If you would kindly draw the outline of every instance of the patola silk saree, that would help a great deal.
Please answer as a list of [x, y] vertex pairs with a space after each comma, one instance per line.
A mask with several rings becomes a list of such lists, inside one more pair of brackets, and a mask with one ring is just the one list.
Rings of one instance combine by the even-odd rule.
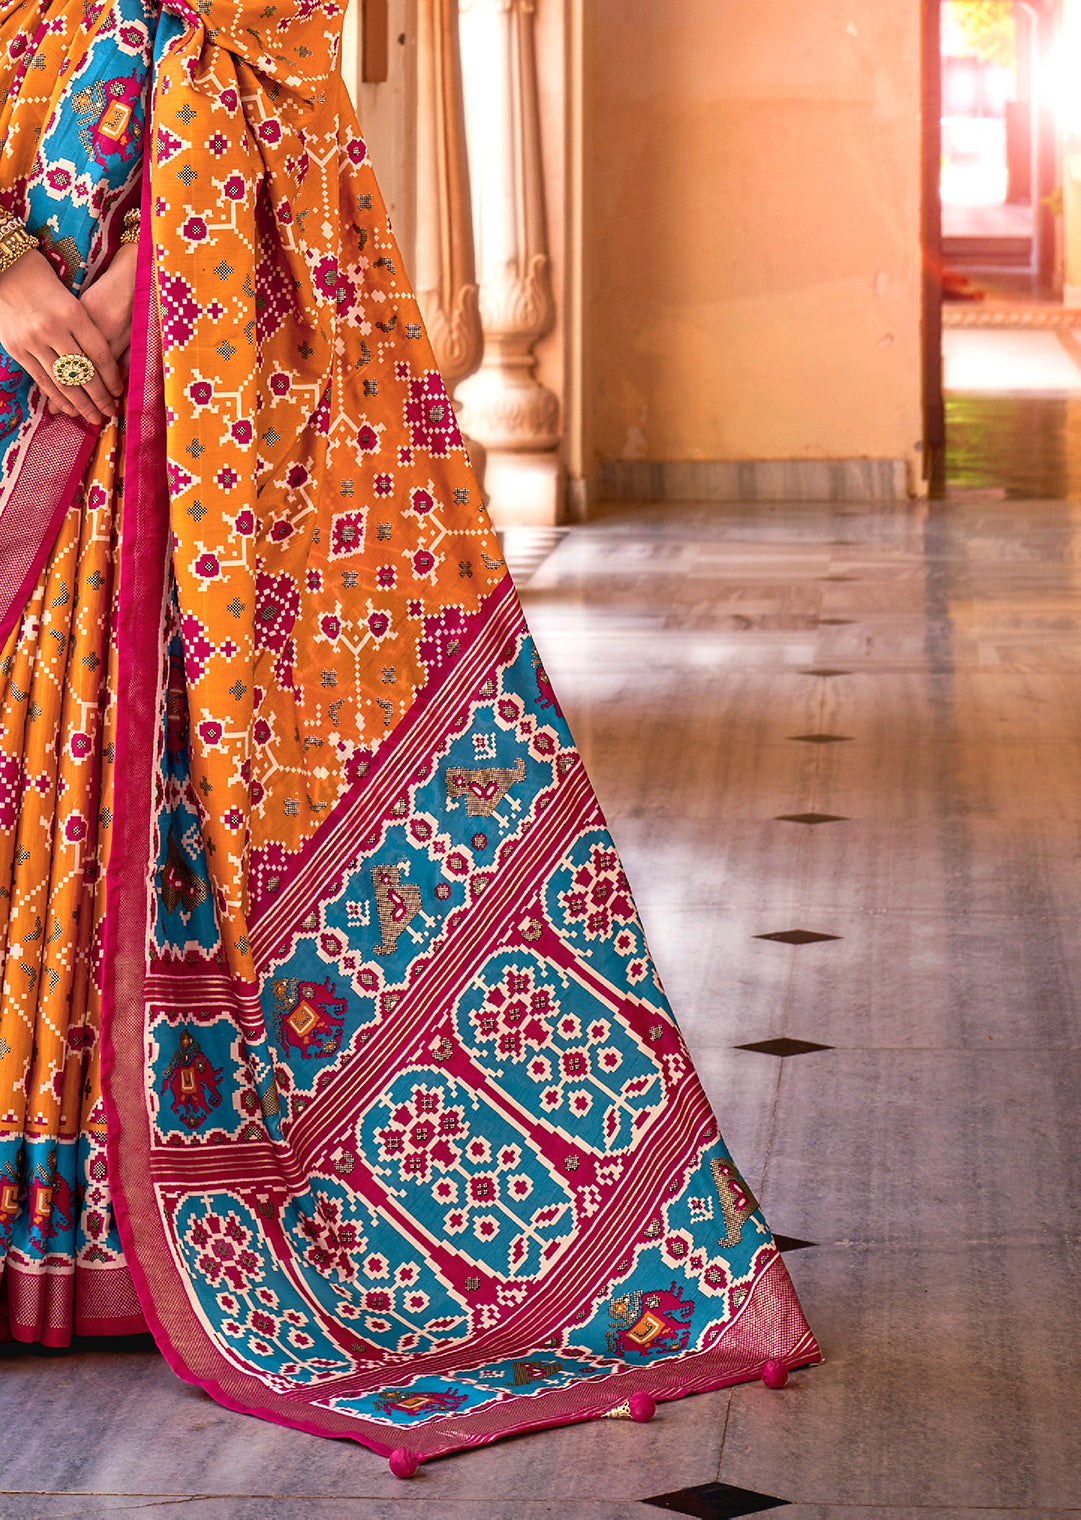
[[121, 420], [96, 431], [47, 414], [24, 374], [0, 352], [0, 929], [0, 1335], [59, 1346], [82, 1334], [151, 1330], [175, 1371], [233, 1409], [422, 1459], [515, 1432], [608, 1414], [638, 1392], [662, 1400], [759, 1376], [766, 1358], [795, 1367], [820, 1359], [770, 1231], [728, 1154], [665, 1000], [619, 860], [506, 574], [336, 65], [342, 12], [333, 0], [166, 0], [26, 0], [0, 8], [0, 200], [25, 222], [75, 292], [109, 263], [128, 207], [143, 207], [130, 377]]

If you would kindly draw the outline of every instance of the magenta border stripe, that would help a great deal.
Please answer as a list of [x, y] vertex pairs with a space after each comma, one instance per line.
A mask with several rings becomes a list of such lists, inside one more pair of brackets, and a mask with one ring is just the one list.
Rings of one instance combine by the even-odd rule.
[[[155, 304], [152, 244], [148, 236], [139, 245], [129, 374], [124, 513], [118, 557], [116, 779], [112, 844], [106, 876], [102, 1004], [102, 1088], [107, 1120], [107, 1161], [115, 1214], [127, 1265], [148, 1326], [178, 1374], [192, 1380], [174, 1360], [144, 1268], [143, 1253], [157, 1213], [148, 1166], [149, 1134], [145, 1117], [142, 1059], [149, 859], [161, 639], [147, 636], [148, 619], [161, 617], [164, 599], [169, 505], [164, 446], [164, 410], [161, 393], [160, 327]], [[150, 227], [149, 163], [144, 166], [143, 214]]]
[[[2, 647], [19, 618], [52, 548], [88, 465], [100, 433], [100, 426], [93, 427], [64, 417], [52, 417], [42, 416], [0, 518], [0, 584], [22, 577], [0, 613], [0, 643]], [[41, 509], [42, 459], [50, 463], [72, 459], [43, 522]], [[31, 520], [39, 527], [39, 537], [28, 537], [25, 531]], [[32, 482], [25, 482], [28, 474], [35, 476]]]
[[[178, 1377], [199, 1384], [223, 1406], [321, 1436], [346, 1436], [384, 1454], [405, 1445], [425, 1459], [527, 1430], [598, 1417], [636, 1389], [647, 1389], [663, 1400], [756, 1377], [764, 1355], [782, 1357], [791, 1367], [820, 1359], [779, 1255], [767, 1262], [743, 1307], [720, 1341], [708, 1350], [650, 1367], [632, 1368], [572, 1387], [416, 1427], [390, 1427], [320, 1407], [314, 1389], [304, 1410], [228, 1359], [198, 1315], [171, 1251], [155, 1187], [144, 1066], [147, 931], [155, 741], [160, 719], [161, 639], [147, 636], [148, 616], [160, 616], [165, 593], [169, 515], [160, 366], [160, 325], [154, 302], [150, 239], [140, 247], [129, 405], [124, 521], [119, 559], [117, 740], [114, 836], [106, 878], [102, 1053], [102, 1080], [107, 1114], [109, 1175], [126, 1261], [146, 1318], [161, 1350]], [[149, 225], [149, 165], [144, 178], [144, 210]]]
[[424, 691], [393, 731], [393, 735], [377, 750], [363, 784], [350, 787], [283, 875], [280, 889], [253, 904], [248, 931], [256, 964], [268, 960], [273, 946], [290, 931], [298, 893], [316, 891], [357, 852], [359, 840], [373, 828], [386, 824], [386, 811], [395, 795], [409, 785], [411, 771], [426, 752], [428, 737], [446, 733], [438, 715], [461, 701], [487, 670], [502, 644], [521, 635], [525, 621], [509, 578], [505, 578], [482, 599], [472, 617], [467, 646], [434, 691]]

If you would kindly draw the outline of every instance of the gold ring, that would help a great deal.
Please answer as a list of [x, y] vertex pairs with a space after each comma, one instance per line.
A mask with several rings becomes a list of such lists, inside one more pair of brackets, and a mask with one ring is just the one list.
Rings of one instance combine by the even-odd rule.
[[59, 355], [52, 366], [52, 374], [58, 384], [68, 387], [82, 387], [96, 375], [96, 368], [93, 362], [83, 354], [73, 353]]

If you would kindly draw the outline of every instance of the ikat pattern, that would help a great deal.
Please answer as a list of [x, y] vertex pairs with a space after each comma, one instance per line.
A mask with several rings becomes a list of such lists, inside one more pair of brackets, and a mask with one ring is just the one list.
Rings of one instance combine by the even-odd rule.
[[[4, 146], [0, 203], [26, 224], [66, 285], [77, 294], [103, 266], [117, 242], [120, 216], [135, 196], [147, 107], [150, 62], [158, 10], [151, 0], [49, 4], [33, 0], [28, 4], [4, 6], [0, 13], [0, 134]], [[0, 348], [0, 491], [32, 429], [31, 380]]]
[[153, 146], [153, 222], [164, 349], [173, 553], [188, 704], [190, 761], [226, 964], [237, 978], [255, 981], [247, 922], [253, 899], [313, 835], [350, 783], [412, 707], [501, 572], [445, 389], [437, 372], [337, 66], [341, 12], [335, 4], [209, 6], [195, 13], [171, 4], [159, 30]]
[[[336, 850], [343, 865], [289, 905], [288, 927], [261, 968], [261, 1026], [238, 1039], [237, 1022], [217, 1011], [160, 1007], [151, 1028], [158, 1146], [247, 1145], [262, 1157], [263, 1192], [233, 1182], [211, 1201], [179, 1196], [169, 1233], [187, 1263], [194, 1309], [223, 1336], [227, 1357], [276, 1391], [303, 1384], [322, 1405], [359, 1426], [415, 1427], [468, 1411], [478, 1413], [715, 1346], [765, 1272], [781, 1266], [767, 1229], [718, 1138], [650, 960], [628, 885], [564, 722], [535, 677], [537, 654], [512, 602], [495, 656], [474, 671], [468, 693], [445, 692], [450, 719], [424, 742], [421, 759], [379, 818], [345, 825]], [[535, 1293], [587, 1253], [592, 1231], [605, 1238], [617, 1218], [612, 1240], [624, 1254], [539, 1331], [530, 1313]], [[650, 1205], [630, 1204], [647, 1153], [673, 1109], [685, 1115], [671, 1171], [649, 1183]], [[201, 1121], [191, 1128], [172, 1102], [179, 1052], [193, 1049], [193, 1027], [206, 1065], [190, 1084]], [[530, 857], [529, 883], [488, 929], [474, 922], [508, 873]], [[163, 938], [169, 916], [157, 916], [155, 954], [169, 965], [190, 942]], [[175, 810], [163, 809], [160, 836], [196, 835]], [[304, 1191], [287, 1185], [288, 1157], [304, 1153]], [[203, 880], [207, 861], [196, 849], [185, 865], [191, 879]], [[167, 741], [162, 747], [163, 780], [176, 768]], [[213, 1101], [223, 1071], [230, 1101]], [[183, 779], [170, 791], [175, 803], [190, 790]]]
[[[74, 503], [23, 614], [0, 656], [0, 927], [3, 961], [0, 1037], [0, 1315], [20, 1337], [65, 1344], [74, 1326], [85, 1333], [134, 1330], [143, 1326], [117, 1234], [105, 1160], [105, 1117], [100, 1088], [100, 991], [101, 881], [110, 845], [112, 762], [108, 693], [113, 556], [123, 478], [122, 424], [103, 430]], [[140, 0], [121, 0], [111, 7], [70, 5], [8, 7], [0, 25], [4, 175], [0, 200], [32, 229], [60, 277], [77, 293], [116, 245], [120, 214], [135, 192], [156, 14]], [[42, 420], [27, 377], [0, 349], [0, 506]]]
[[[149, 344], [132, 375], [137, 435], [163, 439], [161, 459], [106, 432], [4, 660], [3, 744], [12, 889], [3, 1018], [21, 1020], [2, 1197], [28, 1263], [82, 1227], [87, 1247], [131, 1268], [148, 1321], [175, 1362], [227, 1404], [309, 1430], [432, 1455], [561, 1419], [596, 1417], [642, 1386], [665, 1398], [755, 1375], [764, 1356], [818, 1357], [770, 1234], [723, 1146], [656, 975], [620, 861], [504, 569], [337, 66], [342, 10], [331, 0], [166, 0], [160, 17], [59, 5], [56, 106], [24, 94], [28, 48], [54, 45], [53, 8], [8, 21], [8, 106], [27, 144], [34, 116], [66, 121], [71, 195], [87, 207], [79, 270], [94, 267], [145, 154], [141, 266], [150, 283]], [[117, 755], [154, 763], [145, 795], [112, 790]], [[159, 501], [169, 562], [146, 568], [138, 547]], [[31, 1050], [58, 1117], [19, 1104]], [[51, 996], [80, 1013], [61, 1059]], [[25, 407], [9, 448], [13, 476], [35, 420]], [[26, 860], [53, 858], [48, 892], [18, 868]], [[118, 53], [145, 61], [152, 36], [151, 95]], [[157, 692], [157, 731], [133, 715]], [[110, 1179], [124, 1255], [109, 1215]]]

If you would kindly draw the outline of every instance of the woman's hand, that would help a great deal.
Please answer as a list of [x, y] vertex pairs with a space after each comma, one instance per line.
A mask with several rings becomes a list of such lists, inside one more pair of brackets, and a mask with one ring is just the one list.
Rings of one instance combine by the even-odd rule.
[[[0, 276], [0, 345], [35, 381], [53, 411], [81, 417], [93, 426], [117, 414], [117, 399], [122, 393], [124, 383], [108, 339], [83, 303], [66, 289], [45, 257], [37, 251], [28, 252]], [[58, 385], [51, 368], [59, 354], [81, 353], [94, 363], [97, 373], [82, 387]]]
[[126, 379], [127, 358], [130, 345], [138, 246], [131, 244], [121, 244], [106, 270], [81, 294], [80, 303], [108, 343], [112, 357]]

